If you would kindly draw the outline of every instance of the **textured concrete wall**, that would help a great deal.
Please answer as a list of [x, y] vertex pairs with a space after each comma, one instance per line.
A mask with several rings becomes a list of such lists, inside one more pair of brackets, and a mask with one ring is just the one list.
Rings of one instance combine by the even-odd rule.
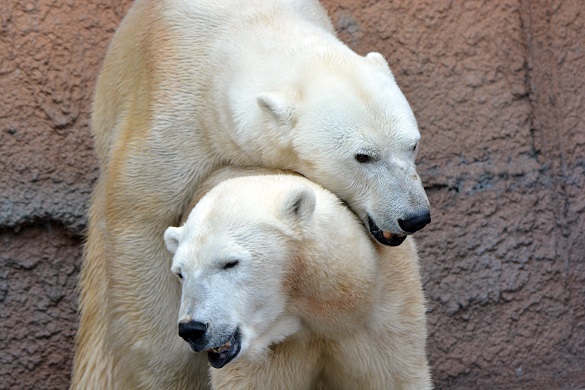
[[[418, 165], [432, 203], [433, 223], [418, 234], [429, 313], [429, 355], [437, 388], [461, 389], [476, 388], [568, 388], [585, 386], [585, 119], [585, 3], [580, 0], [424, 1], [326, 0], [325, 4], [343, 40], [362, 55], [372, 50], [383, 52], [412, 105], [423, 135]], [[130, 2], [54, 0], [3, 1], [0, 5], [0, 354], [0, 388], [65, 388], [68, 382], [76, 322], [75, 283], [79, 268], [86, 207], [97, 169], [88, 127], [91, 96], [95, 79], [109, 40]]]

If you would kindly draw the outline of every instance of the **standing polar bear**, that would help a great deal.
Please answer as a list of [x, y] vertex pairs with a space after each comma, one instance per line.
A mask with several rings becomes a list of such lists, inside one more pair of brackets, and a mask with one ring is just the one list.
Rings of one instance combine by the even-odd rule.
[[[425, 349], [425, 311], [416, 251], [413, 239], [407, 239], [399, 248], [382, 247], [373, 243], [359, 221], [334, 195], [301, 176], [271, 174], [261, 171], [226, 168], [211, 177], [210, 182], [233, 177], [218, 184], [197, 203], [183, 227], [169, 227], [164, 235], [167, 247], [173, 255], [172, 270], [182, 282], [182, 295], [179, 313], [179, 333], [196, 353], [204, 351], [210, 364], [213, 388], [226, 390], [269, 389], [429, 389], [431, 384]], [[263, 176], [236, 177], [256, 173]]]
[[179, 308], [180, 284], [167, 272], [171, 259], [161, 237], [166, 227], [177, 224], [195, 191], [212, 170], [221, 165], [272, 167], [293, 170], [322, 185], [347, 203], [382, 244], [396, 245], [430, 221], [428, 200], [413, 164], [420, 135], [412, 112], [381, 54], [357, 55], [336, 38], [327, 15], [316, 0], [137, 0], [115, 35], [97, 83], [92, 122], [93, 135], [100, 164], [100, 174], [90, 207], [87, 243], [80, 279], [80, 326], [77, 337], [72, 389], [145, 388], [152, 389], [207, 388], [206, 361], [194, 357], [176, 333], [172, 322]]

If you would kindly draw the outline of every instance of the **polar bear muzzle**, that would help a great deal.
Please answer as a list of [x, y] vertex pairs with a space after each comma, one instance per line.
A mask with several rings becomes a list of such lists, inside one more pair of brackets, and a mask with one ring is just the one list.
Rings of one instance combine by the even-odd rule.
[[221, 368], [234, 359], [239, 353], [241, 349], [241, 341], [240, 332], [238, 328], [231, 334], [214, 335], [208, 330], [208, 326], [202, 322], [194, 321], [179, 323], [179, 336], [186, 341], [194, 352], [199, 352], [206, 351], [210, 365], [215, 368]]
[[370, 232], [376, 240], [385, 245], [392, 246], [399, 246], [406, 239], [406, 235], [399, 234], [395, 234], [387, 231], [384, 231], [377, 226], [368, 214], [368, 225]]
[[239, 353], [241, 349], [241, 341], [239, 329], [235, 329], [237, 330], [232, 334], [227, 342], [217, 347], [211, 348], [207, 350], [208, 360], [211, 366], [217, 369], [221, 368], [234, 359]]
[[399, 246], [405, 239], [407, 234], [411, 234], [420, 230], [432, 221], [429, 210], [425, 210], [422, 212], [411, 215], [405, 218], [399, 218], [397, 221], [400, 228], [405, 234], [392, 233], [388, 231], [385, 231], [377, 226], [370, 215], [368, 215], [368, 226], [371, 233], [377, 241], [385, 245], [392, 246]]

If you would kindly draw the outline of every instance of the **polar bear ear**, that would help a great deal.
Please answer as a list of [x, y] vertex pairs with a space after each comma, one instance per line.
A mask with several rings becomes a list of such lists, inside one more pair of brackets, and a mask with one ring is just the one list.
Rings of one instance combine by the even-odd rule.
[[285, 217], [301, 223], [308, 221], [314, 212], [316, 204], [316, 196], [313, 190], [307, 186], [303, 186], [294, 189], [294, 190], [287, 194], [282, 208], [282, 212]]
[[377, 52], [371, 52], [367, 54], [365, 58], [380, 69], [388, 75], [393, 79], [394, 79], [394, 77], [387, 62], [383, 56], [383, 55]]
[[284, 93], [278, 92], [265, 92], [267, 93], [262, 93], [257, 96], [257, 101], [260, 107], [267, 112], [282, 125], [290, 125], [293, 123], [295, 116], [295, 108], [291, 98]]
[[183, 227], [170, 227], [166, 229], [164, 235], [164, 239], [167, 249], [170, 253], [175, 254], [179, 244], [181, 238]]

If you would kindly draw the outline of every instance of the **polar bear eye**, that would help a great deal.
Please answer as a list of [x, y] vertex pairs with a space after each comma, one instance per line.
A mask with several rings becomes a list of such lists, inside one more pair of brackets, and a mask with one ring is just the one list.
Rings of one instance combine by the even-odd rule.
[[231, 261], [224, 264], [223, 267], [224, 270], [229, 270], [227, 269], [233, 268], [239, 264], [239, 261], [237, 260], [233, 260], [235, 261]]
[[360, 163], [367, 163], [371, 161], [372, 160], [371, 156], [364, 154], [356, 154], [355, 157], [356, 161], [357, 161]]
[[418, 143], [415, 143], [412, 149], [413, 152], [416, 150]]
[[176, 276], [181, 280], [183, 279], [183, 277], [182, 273], [178, 272], [176, 272]]

